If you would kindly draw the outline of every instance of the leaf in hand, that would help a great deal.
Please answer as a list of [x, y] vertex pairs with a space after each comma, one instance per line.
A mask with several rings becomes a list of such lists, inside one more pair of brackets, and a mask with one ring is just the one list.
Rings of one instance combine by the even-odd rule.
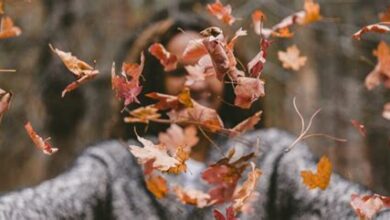
[[16, 26], [15, 27], [11, 18], [7, 16], [3, 16], [1, 20], [0, 35], [0, 39], [5, 39], [19, 36], [22, 32], [20, 28]]
[[0, 123], [1, 121], [3, 116], [8, 110], [9, 109], [12, 97], [12, 93], [5, 91], [1, 89], [0, 90]]
[[59, 148], [53, 148], [51, 144], [48, 142], [50, 139], [51, 138], [44, 139], [36, 133], [32, 126], [30, 122], [27, 122], [24, 126], [29, 136], [37, 148], [41, 150], [44, 154], [51, 155], [59, 150], [57, 149]]
[[80, 85], [85, 83], [96, 77], [99, 72], [100, 71], [96, 70], [91, 66], [85, 62], [80, 60], [76, 57], [72, 56], [70, 52], [65, 52], [53, 47], [53, 46], [49, 44], [50, 47], [53, 52], [58, 55], [64, 64], [73, 74], [76, 78], [76, 81], [73, 82], [68, 85], [62, 92], [62, 97], [64, 97], [66, 93], [72, 91], [80, 86]]
[[304, 184], [310, 189], [320, 188], [321, 190], [325, 190], [327, 187], [330, 181], [332, 170], [332, 164], [328, 157], [324, 156], [323, 155], [317, 165], [317, 173], [313, 173], [312, 171], [301, 171], [301, 176]]
[[220, 1], [221, 0], [217, 0], [212, 4], [208, 4], [207, 7], [208, 11], [218, 19], [222, 21], [222, 22], [226, 24], [231, 25], [235, 22], [236, 18], [231, 15], [232, 11], [232, 9], [230, 5], [228, 5], [224, 6]]
[[304, 66], [307, 60], [307, 57], [303, 56], [300, 56], [300, 52], [297, 46], [295, 45], [288, 47], [286, 52], [282, 51], [279, 51], [278, 53], [278, 57], [281, 62], [282, 62], [283, 66], [283, 68], [290, 69], [297, 71], [303, 66]]
[[171, 71], [175, 70], [177, 67], [178, 60], [176, 56], [165, 49], [163, 45], [159, 43], [154, 43], [148, 49], [150, 53], [160, 61], [161, 65], [165, 66], [164, 67], [164, 71], [168, 72]]

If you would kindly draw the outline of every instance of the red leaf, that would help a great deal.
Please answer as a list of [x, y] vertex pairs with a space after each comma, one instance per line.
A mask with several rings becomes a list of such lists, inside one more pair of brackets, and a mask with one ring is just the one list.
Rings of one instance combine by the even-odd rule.
[[260, 76], [263, 69], [266, 61], [267, 51], [268, 48], [271, 44], [271, 42], [265, 39], [263, 39], [260, 44], [261, 44], [260, 52], [250, 61], [247, 65], [248, 70], [251, 77], [258, 77]]
[[[112, 66], [111, 77], [112, 89], [114, 90], [118, 99], [123, 99], [124, 101], [124, 106], [126, 106], [134, 102], [140, 103], [137, 97], [141, 92], [142, 91], [142, 87], [137, 84], [139, 83], [138, 78], [133, 78], [133, 80], [129, 81], [127, 80], [126, 76], [122, 75], [123, 76], [119, 76], [115, 74], [115, 64], [114, 62]], [[125, 69], [127, 67], [125, 67], [121, 69]]]
[[235, 22], [236, 19], [231, 15], [232, 9], [230, 5], [228, 5], [224, 6], [220, 1], [221, 0], [216, 0], [215, 3], [207, 5], [207, 8], [210, 13], [226, 24], [231, 25]]
[[38, 135], [32, 127], [30, 122], [28, 122], [25, 124], [25, 128], [28, 134], [35, 145], [38, 149], [42, 150], [43, 153], [49, 155], [50, 155], [58, 151], [58, 148], [53, 148], [51, 144], [48, 141], [51, 139], [49, 138], [44, 139]]
[[215, 209], [213, 211], [214, 218], [217, 220], [237, 220], [237, 218], [235, 218], [235, 215], [234, 210], [232, 206], [229, 206], [226, 210], [226, 217], [219, 211]]
[[162, 44], [158, 43], [154, 43], [148, 49], [151, 54], [157, 58], [164, 67], [164, 71], [168, 72], [171, 71], [175, 70], [177, 67], [178, 60], [176, 56], [167, 51]]

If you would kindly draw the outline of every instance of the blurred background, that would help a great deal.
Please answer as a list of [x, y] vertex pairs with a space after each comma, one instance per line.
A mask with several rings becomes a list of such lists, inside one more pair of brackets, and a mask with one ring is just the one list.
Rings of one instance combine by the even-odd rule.
[[[0, 73], [0, 88], [14, 92], [12, 104], [0, 125], [0, 193], [35, 184], [57, 175], [67, 169], [82, 150], [92, 144], [112, 138], [126, 139], [131, 137], [131, 126], [123, 125], [121, 112], [122, 104], [115, 99], [110, 85], [110, 71], [112, 62], [138, 62], [140, 50], [145, 50], [151, 43], [159, 41], [164, 43], [172, 34], [179, 32], [177, 25], [185, 29], [201, 30], [211, 25], [221, 25], [204, 8], [209, 1], [163, 0], [71, 0], [65, 1], [33, 0], [29, 1], [6, 1], [5, 11], [24, 32], [19, 37], [0, 41], [0, 68], [16, 69], [16, 73]], [[364, 86], [364, 78], [374, 67], [377, 59], [371, 54], [381, 39], [390, 42], [390, 38], [383, 35], [368, 34], [363, 41], [352, 40], [351, 35], [363, 26], [378, 22], [378, 13], [385, 11], [390, 4], [384, 0], [318, 0], [324, 20], [306, 27], [293, 28], [295, 35], [293, 39], [277, 39], [269, 50], [267, 63], [263, 74], [266, 84], [266, 96], [249, 111], [238, 111], [228, 106], [222, 106], [219, 112], [224, 120], [229, 120], [232, 125], [259, 109], [265, 110], [260, 128], [276, 127], [298, 135], [300, 128], [300, 121], [293, 108], [293, 97], [297, 97], [297, 103], [307, 120], [318, 107], [323, 109], [314, 122], [312, 131], [349, 139], [346, 143], [335, 142], [322, 138], [314, 138], [306, 140], [315, 155], [328, 154], [334, 164], [335, 170], [349, 180], [361, 183], [382, 194], [390, 194], [390, 176], [386, 172], [390, 167], [390, 122], [381, 116], [384, 103], [390, 100], [390, 92], [381, 87], [368, 92]], [[241, 26], [249, 31], [249, 36], [238, 41], [236, 52], [243, 63], [247, 62], [259, 51], [258, 40], [252, 29], [250, 15], [256, 8], [264, 11], [268, 18], [264, 26], [270, 27], [285, 17], [303, 8], [303, 0], [222, 0], [233, 6], [233, 15], [242, 19], [229, 28], [224, 26], [228, 36]], [[79, 58], [91, 64], [96, 60], [96, 67], [101, 73], [97, 78], [61, 98], [61, 90], [74, 79], [62, 63], [48, 48], [49, 43], [64, 51], [70, 51]], [[284, 50], [295, 43], [309, 60], [304, 68], [297, 72], [285, 70], [277, 58], [277, 51]], [[60, 148], [60, 152], [48, 157], [34, 147], [23, 126], [29, 120], [38, 132], [45, 137], [51, 136], [53, 145]], [[161, 90], [162, 71], [156, 60], [147, 56], [145, 71], [146, 82], [145, 91]], [[351, 123], [352, 118], [361, 122], [367, 127], [367, 138], [361, 137]], [[227, 94], [225, 100], [232, 102], [232, 97]]]

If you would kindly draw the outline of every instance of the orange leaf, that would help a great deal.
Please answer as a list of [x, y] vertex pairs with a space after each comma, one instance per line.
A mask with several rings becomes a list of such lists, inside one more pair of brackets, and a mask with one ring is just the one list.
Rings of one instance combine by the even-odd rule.
[[149, 191], [153, 193], [154, 196], [158, 199], [164, 198], [166, 195], [168, 191], [168, 188], [166, 180], [161, 176], [159, 175], [151, 175], [146, 178], [146, 186]]
[[157, 58], [164, 67], [164, 71], [168, 72], [171, 71], [175, 70], [177, 67], [178, 60], [176, 56], [173, 54], [167, 51], [162, 44], [158, 43], [155, 43], [151, 45], [148, 50], [153, 56]]
[[158, 109], [153, 107], [152, 105], [148, 105], [150, 106], [140, 107], [130, 112], [130, 116], [124, 118], [124, 121], [127, 123], [133, 123], [137, 122], [144, 123], [149, 123], [149, 121], [154, 119], [158, 119], [162, 116], [158, 113]]
[[304, 184], [310, 189], [321, 188], [319, 189], [325, 190], [329, 184], [332, 171], [332, 165], [330, 160], [326, 156], [322, 156], [317, 166], [317, 173], [313, 173], [312, 171], [301, 171], [301, 176]]
[[305, 0], [304, 6], [305, 14], [304, 18], [303, 19], [299, 21], [299, 23], [305, 25], [305, 24], [309, 24], [321, 20], [322, 18], [320, 14], [320, 8], [319, 4], [314, 2], [314, 0]]
[[367, 89], [370, 90], [374, 88], [379, 85], [383, 82], [385, 87], [390, 88], [390, 46], [384, 42], [382, 40], [379, 44], [377, 49], [373, 51], [373, 54], [377, 57], [378, 61], [373, 71], [372, 71], [366, 76], [365, 83]]
[[304, 66], [307, 60], [307, 57], [303, 56], [300, 56], [300, 52], [297, 46], [295, 45], [288, 47], [286, 52], [283, 51], [279, 51], [278, 53], [278, 57], [279, 59], [282, 63], [284, 68], [289, 69], [293, 69], [291, 70], [297, 71], [303, 66]]
[[3, 16], [1, 20], [0, 35], [0, 39], [5, 39], [19, 36], [22, 32], [20, 28], [16, 26], [15, 27], [11, 18], [7, 16]]
[[176, 97], [178, 97], [178, 101], [186, 107], [188, 108], [192, 108], [193, 107], [193, 103], [190, 95], [190, 90], [187, 88], [186, 88]]
[[58, 148], [53, 148], [51, 144], [47, 141], [51, 139], [49, 138], [44, 139], [38, 135], [32, 127], [30, 122], [28, 122], [24, 126], [29, 136], [37, 148], [41, 150], [45, 154], [50, 155], [58, 151]]
[[232, 9], [230, 5], [228, 5], [224, 6], [220, 1], [221, 0], [216, 0], [215, 3], [211, 4], [207, 4], [207, 8], [209, 12], [224, 23], [230, 25], [231, 25], [234, 23], [236, 19], [231, 15]]

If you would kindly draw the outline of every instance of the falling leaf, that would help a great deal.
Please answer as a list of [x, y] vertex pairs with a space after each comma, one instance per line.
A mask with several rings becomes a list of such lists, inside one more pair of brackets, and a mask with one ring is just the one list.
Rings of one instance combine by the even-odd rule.
[[230, 5], [228, 5], [224, 6], [220, 1], [221, 0], [216, 0], [215, 3], [211, 4], [207, 4], [207, 8], [209, 12], [224, 23], [230, 25], [231, 25], [235, 22], [236, 18], [231, 15], [232, 11], [232, 9]]
[[185, 88], [177, 97], [179, 102], [184, 105], [184, 106], [188, 108], [192, 108], [193, 107], [193, 103], [191, 98], [190, 91], [188, 88]]
[[5, 39], [19, 36], [22, 32], [20, 28], [16, 26], [15, 27], [11, 18], [7, 16], [3, 16], [1, 20], [0, 35], [0, 39]]
[[0, 123], [5, 113], [6, 112], [7, 112], [10, 106], [11, 101], [12, 97], [12, 93], [8, 92], [5, 91], [0, 88]]
[[196, 145], [198, 143], [199, 139], [197, 136], [197, 130], [195, 126], [188, 126], [184, 129], [179, 126], [175, 124], [171, 124], [171, 126], [164, 132], [159, 133], [159, 142], [164, 145], [169, 149], [170, 149], [174, 150], [172, 148], [176, 149], [178, 146], [183, 147], [183, 150], [190, 152], [192, 147]]
[[203, 208], [209, 205], [210, 199], [210, 195], [201, 191], [195, 189], [187, 188], [183, 188], [179, 186], [174, 187], [174, 191], [179, 201], [185, 204], [197, 206], [199, 208]]
[[362, 35], [369, 32], [382, 33], [386, 33], [390, 32], [390, 28], [384, 24], [378, 23], [376, 24], [369, 25], [364, 27], [354, 34], [353, 33], [353, 38], [357, 40], [361, 40]]
[[371, 90], [382, 83], [384, 83], [385, 88], [390, 88], [390, 46], [384, 42], [382, 40], [379, 44], [377, 49], [373, 51], [373, 54], [377, 57], [378, 61], [377, 64], [373, 70], [367, 75], [365, 81], [365, 85], [368, 90]]
[[161, 65], [165, 66], [164, 67], [164, 71], [168, 72], [171, 71], [175, 70], [177, 67], [178, 61], [177, 57], [173, 54], [167, 51], [162, 44], [158, 43], [154, 43], [148, 49], [150, 53], [160, 61]]
[[210, 37], [203, 39], [203, 44], [204, 44], [211, 58], [215, 71], [217, 78], [221, 81], [223, 81], [224, 77], [229, 71], [231, 66], [229, 60], [228, 56], [225, 50], [225, 44], [221, 41], [216, 38]]
[[256, 168], [254, 162], [250, 162], [252, 170], [248, 173], [248, 177], [246, 181], [239, 187], [236, 190], [233, 195], [233, 207], [235, 212], [241, 212], [242, 209], [244, 205], [246, 205], [249, 201], [251, 197], [255, 192], [257, 183], [259, 178], [262, 174], [260, 170]]
[[76, 57], [72, 56], [70, 52], [64, 52], [56, 48], [49, 44], [49, 46], [54, 53], [58, 55], [64, 64], [73, 74], [76, 78], [76, 81], [73, 82], [68, 85], [62, 92], [62, 97], [64, 97], [66, 93], [72, 91], [80, 86], [80, 85], [85, 83], [96, 77], [99, 72], [100, 71], [96, 70], [91, 66], [85, 62], [80, 60]]
[[325, 190], [329, 184], [332, 171], [332, 165], [330, 161], [327, 156], [322, 156], [317, 166], [317, 173], [313, 173], [312, 171], [301, 171], [301, 176], [304, 184], [310, 189], [321, 188], [319, 189]]
[[164, 198], [166, 195], [169, 189], [166, 181], [162, 176], [158, 175], [151, 175], [146, 178], [146, 186], [149, 191], [158, 199]]
[[184, 106], [178, 101], [178, 97], [161, 93], [153, 92], [152, 92], [145, 95], [147, 97], [158, 100], [158, 103], [154, 104], [153, 106], [158, 109], [160, 110], [164, 110], [171, 109], [171, 108], [176, 109]]
[[255, 10], [251, 15], [255, 33], [259, 35], [261, 35], [261, 32], [262, 24], [266, 19], [267, 18], [265, 14], [260, 10]]
[[385, 119], [390, 120], [390, 102], [389, 102], [385, 104], [384, 107], [382, 115]]
[[226, 217], [219, 211], [215, 209], [214, 208], [213, 213], [215, 220], [237, 220], [237, 218], [235, 216], [234, 210], [232, 206], [228, 206], [230, 207], [226, 208]]
[[147, 106], [138, 108], [130, 112], [129, 111], [130, 116], [124, 118], [124, 121], [127, 123], [134, 123], [138, 122], [143, 123], [149, 123], [150, 119], [151, 120], [159, 119], [161, 116], [162, 115], [158, 113], [158, 109], [154, 107], [151, 105]]
[[237, 82], [237, 84], [234, 90], [235, 95], [236, 95], [234, 104], [239, 107], [242, 108], [247, 109], [251, 107], [252, 103], [258, 99], [258, 98], [263, 96], [265, 95], [264, 86], [264, 82], [261, 80], [257, 78], [243, 77], [238, 77]]
[[194, 39], [189, 41], [186, 47], [183, 52], [182, 56], [182, 60], [197, 60], [207, 54], [207, 50], [203, 44], [203, 39], [201, 38], [199, 39]]
[[304, 18], [297, 22], [303, 25], [304, 25], [316, 22], [322, 19], [322, 17], [320, 14], [320, 6], [319, 4], [314, 2], [314, 0], [305, 0], [304, 7], [305, 14]]
[[263, 69], [266, 62], [267, 50], [268, 48], [271, 44], [271, 42], [265, 39], [262, 39], [260, 45], [260, 52], [247, 64], [248, 72], [249, 72], [251, 77], [259, 77], [261, 74]]
[[294, 32], [293, 34], [288, 27], [284, 27], [282, 28], [281, 28], [277, 30], [272, 32], [272, 36], [282, 38], [292, 38], [294, 36]]
[[230, 137], [234, 137], [247, 131], [253, 129], [256, 124], [260, 121], [260, 116], [261, 118], [262, 111], [259, 111], [255, 113], [255, 114], [241, 122], [233, 128], [231, 130]]
[[122, 76], [126, 77], [126, 76], [130, 78], [129, 80], [132, 81], [139, 81], [139, 79], [143, 71], [145, 61], [145, 57], [143, 52], [142, 51], [140, 58], [140, 64], [134, 63], [123, 63], [122, 66]]
[[215, 73], [211, 59], [209, 55], [205, 55], [199, 59], [198, 63], [194, 65], [188, 65], [184, 67], [187, 71], [185, 86], [191, 86], [198, 82], [202, 82], [208, 77], [215, 75]]
[[358, 215], [360, 219], [371, 219], [383, 208], [390, 208], [390, 197], [382, 196], [376, 194], [372, 195], [360, 195], [352, 194], [350, 203], [356, 214]]
[[307, 57], [303, 56], [300, 56], [300, 52], [297, 46], [295, 45], [288, 47], [286, 52], [282, 51], [280, 51], [278, 52], [278, 56], [279, 60], [283, 63], [283, 68], [290, 69], [297, 71], [303, 66], [304, 66], [307, 60]]
[[29, 136], [37, 148], [41, 150], [44, 154], [51, 155], [59, 150], [57, 149], [59, 148], [53, 148], [51, 144], [48, 141], [51, 139], [49, 138], [44, 139], [36, 133], [32, 126], [30, 122], [27, 122], [24, 126]]
[[366, 137], [366, 129], [364, 125], [358, 121], [356, 120], [351, 120], [352, 125], [357, 129], [361, 136]]
[[[139, 83], [138, 78], [133, 78], [133, 80], [129, 81], [127, 80], [126, 75], [128, 74], [123, 74], [120, 76], [116, 75], [115, 70], [115, 63], [113, 63], [111, 73], [111, 80], [112, 88], [115, 92], [117, 98], [119, 99], [123, 99], [124, 101], [124, 107], [134, 102], [139, 103], [137, 97], [141, 92], [143, 87], [139, 85]], [[122, 69], [126, 70], [126, 67], [122, 67]]]

